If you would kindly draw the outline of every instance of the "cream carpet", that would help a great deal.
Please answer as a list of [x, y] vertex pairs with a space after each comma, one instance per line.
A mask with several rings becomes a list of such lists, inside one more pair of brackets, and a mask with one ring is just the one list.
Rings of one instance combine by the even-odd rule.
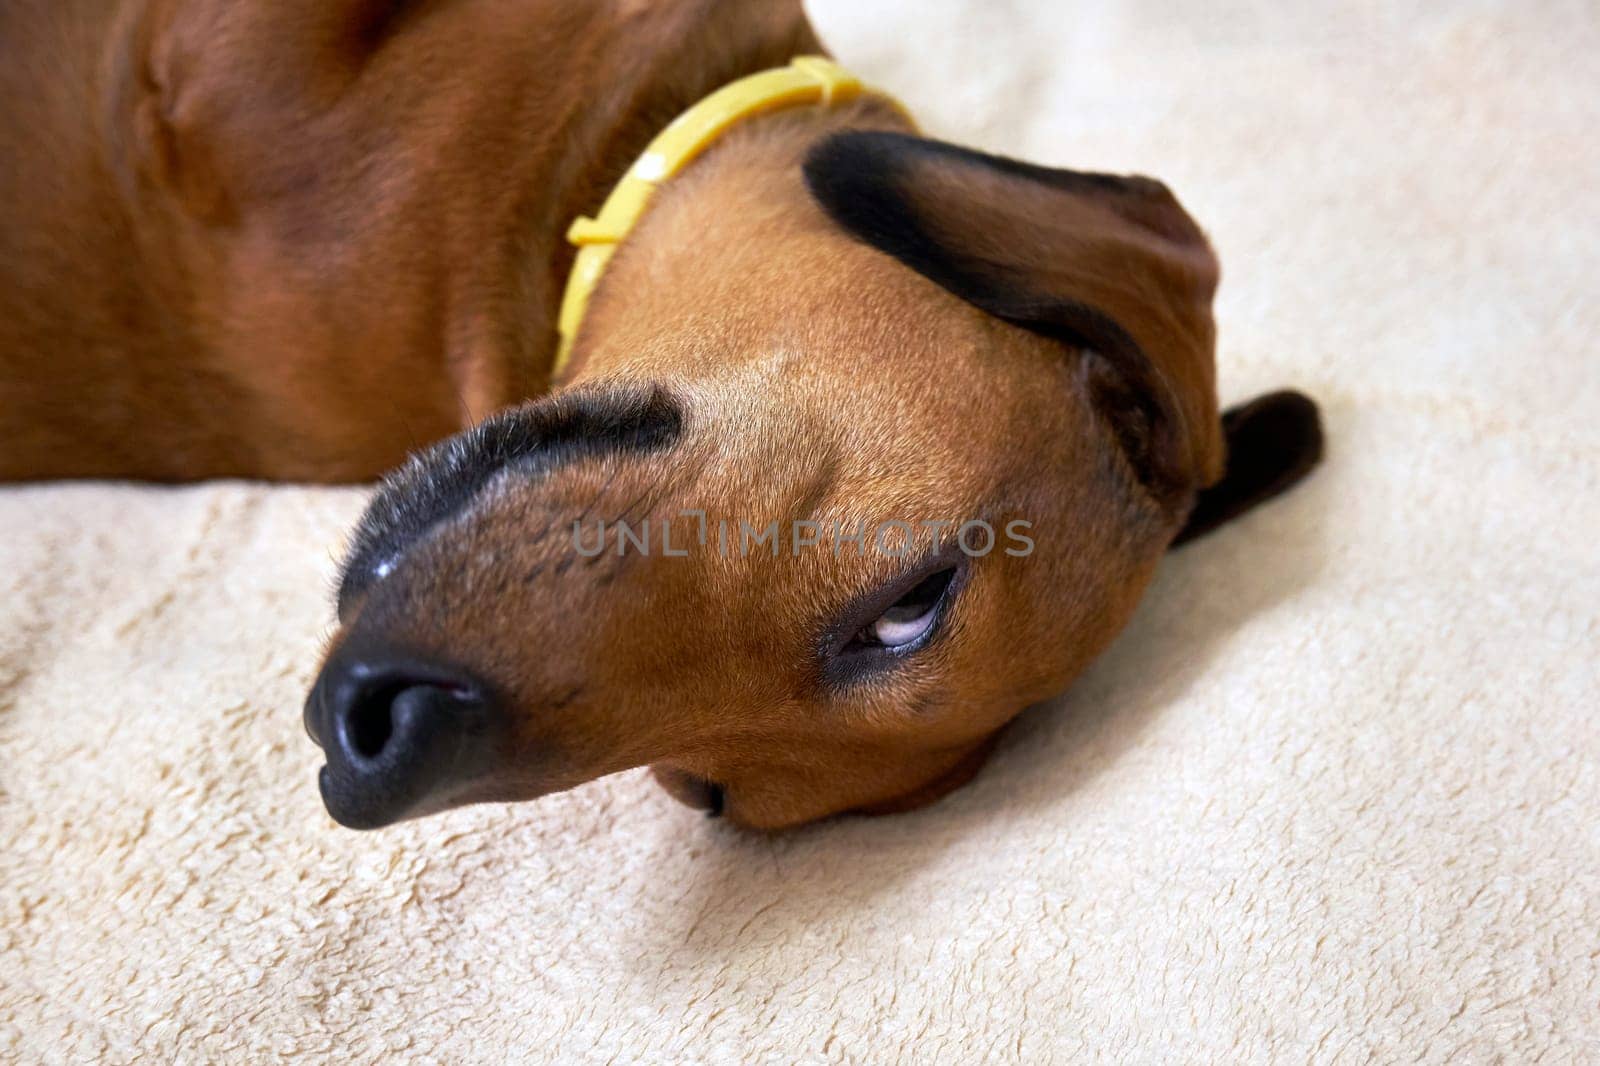
[[816, 21], [843, 60], [905, 96], [935, 132], [1038, 160], [1164, 176], [1214, 234], [1227, 273], [1220, 304], [1224, 396], [1298, 384], [1324, 402], [1331, 455], [1314, 480], [1277, 504], [1171, 558], [1131, 629], [1069, 696], [1024, 718], [973, 787], [915, 816], [836, 822], [772, 840], [740, 834], [674, 805], [636, 772], [524, 807], [475, 809], [366, 836], [335, 828], [319, 806], [298, 706], [328, 622], [333, 560], [362, 493], [225, 485], [174, 491], [103, 485], [0, 491], [0, 1061], [265, 1060], [732, 1062], [1600, 1061], [1600, 318], [1595, 295], [1600, 263], [1600, 25], [1591, 3], [1207, 4], [969, 0], [817, 0]]

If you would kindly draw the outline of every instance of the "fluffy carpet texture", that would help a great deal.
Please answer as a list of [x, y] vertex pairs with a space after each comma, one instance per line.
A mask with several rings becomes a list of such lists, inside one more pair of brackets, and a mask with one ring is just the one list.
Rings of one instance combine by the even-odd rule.
[[975, 784], [929, 810], [897, 818], [840, 820], [774, 839], [742, 834], [674, 805], [639, 771], [525, 806], [477, 808], [364, 836], [335, 827], [319, 805], [299, 705], [330, 623], [333, 561], [365, 493], [224, 484], [171, 491], [109, 484], [0, 491], [0, 1058], [9, 1061], [425, 1060], [678, 1062], [1275, 1061], [1600, 1061], [1600, 307], [1594, 295], [1600, 264], [1600, 24], [1590, 3], [1283, 4], [985, 0], [817, 0], [816, 24], [843, 61], [904, 96], [934, 133], [1038, 161], [1163, 176], [1216, 238], [1226, 275], [1219, 305], [1222, 391], [1229, 401], [1292, 383], [1323, 402], [1330, 444], [1326, 466], [1293, 494], [1170, 558], [1130, 629], [1070, 694], [1023, 717]]

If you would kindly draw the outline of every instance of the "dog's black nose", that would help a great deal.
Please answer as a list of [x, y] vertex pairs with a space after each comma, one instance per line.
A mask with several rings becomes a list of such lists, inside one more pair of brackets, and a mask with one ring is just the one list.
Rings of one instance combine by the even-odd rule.
[[328, 758], [318, 781], [327, 812], [339, 823], [351, 828], [371, 829], [444, 808], [488, 768], [500, 726], [485, 687], [454, 669], [417, 661], [404, 655], [341, 650], [326, 664], [307, 701], [304, 714], [306, 729]]

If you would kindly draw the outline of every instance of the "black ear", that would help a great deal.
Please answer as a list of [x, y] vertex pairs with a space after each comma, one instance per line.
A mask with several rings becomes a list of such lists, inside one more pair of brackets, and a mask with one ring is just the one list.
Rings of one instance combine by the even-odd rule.
[[1042, 168], [900, 133], [852, 131], [827, 137], [809, 152], [803, 167], [808, 188], [829, 217], [848, 232], [991, 315], [1055, 341], [1083, 360], [1089, 394], [1141, 482], [1177, 519], [1194, 491], [1220, 477], [1222, 449], [1216, 413], [1210, 302], [1217, 282], [1218, 266], [1204, 235], [1163, 184], [1152, 179]]
[[1323, 455], [1323, 435], [1318, 409], [1313, 401], [1299, 392], [1283, 391], [1266, 394], [1246, 404], [1230, 409], [1221, 418], [1227, 445], [1226, 471], [1220, 482], [1200, 492], [1186, 523], [1173, 542], [1174, 546], [1201, 536], [1295, 485], [1317, 465]]

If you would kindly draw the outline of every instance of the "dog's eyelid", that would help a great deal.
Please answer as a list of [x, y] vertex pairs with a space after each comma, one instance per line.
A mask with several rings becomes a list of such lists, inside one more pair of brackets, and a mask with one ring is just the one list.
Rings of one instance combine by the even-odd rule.
[[[846, 680], [860, 668], [870, 668], [872, 663], [882, 664], [919, 650], [936, 636], [968, 570], [965, 554], [946, 549], [930, 556], [857, 600], [828, 632], [822, 651], [834, 680]], [[887, 622], [892, 630], [899, 626], [907, 637], [903, 642], [885, 643], [872, 633], [880, 622]], [[892, 619], [887, 616], [902, 604], [914, 610], [918, 605], [909, 602], [914, 596], [927, 602], [918, 615], [907, 619]]]

